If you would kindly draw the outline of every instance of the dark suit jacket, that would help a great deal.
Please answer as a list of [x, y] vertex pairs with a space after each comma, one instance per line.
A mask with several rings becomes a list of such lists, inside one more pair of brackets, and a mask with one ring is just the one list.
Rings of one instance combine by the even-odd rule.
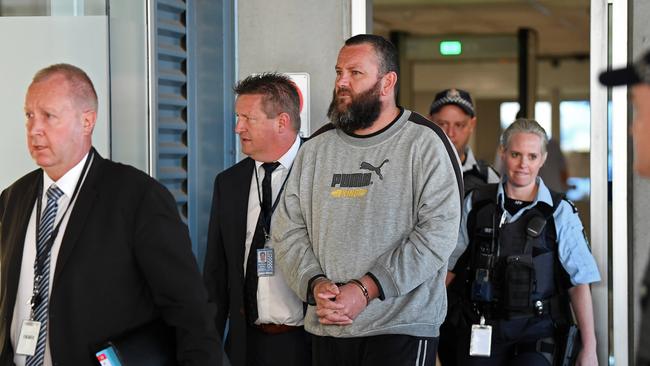
[[[62, 241], [54, 274], [49, 307], [49, 333], [52, 359], [55, 365], [66, 366], [97, 365], [93, 352], [96, 346], [125, 331], [161, 317], [168, 324], [176, 329], [177, 357], [181, 365], [221, 365], [220, 345], [200, 275], [192, 252], [187, 228], [180, 219], [172, 196], [160, 183], [134, 168], [106, 160], [96, 154], [71, 213]], [[13, 365], [13, 355], [10, 337], [10, 329], [18, 285], [26, 231], [36, 198], [38, 185], [42, 183], [42, 170], [38, 169], [21, 178], [0, 194], [0, 366]]]
[[215, 302], [217, 306], [216, 327], [223, 338], [226, 322], [230, 317], [229, 330], [225, 345], [226, 352], [232, 364], [237, 366], [246, 364], [246, 322], [244, 302], [244, 276], [243, 265], [244, 261], [248, 203], [251, 181], [255, 166], [254, 159], [247, 158], [219, 174], [215, 179], [208, 235], [207, 250], [204, 269], [204, 278], [211, 302]]

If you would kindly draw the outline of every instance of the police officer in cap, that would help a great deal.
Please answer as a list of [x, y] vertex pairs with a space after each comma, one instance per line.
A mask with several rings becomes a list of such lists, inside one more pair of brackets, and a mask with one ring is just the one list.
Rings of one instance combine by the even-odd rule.
[[597, 365], [596, 346], [591, 295], [589, 284], [600, 280], [600, 275], [586, 239], [575, 207], [561, 195], [548, 189], [538, 174], [546, 158], [547, 134], [535, 120], [518, 119], [505, 130], [500, 139], [500, 154], [506, 166], [506, 173], [499, 184], [488, 184], [469, 193], [465, 199], [457, 249], [464, 251], [460, 259], [450, 258], [450, 268], [463, 268], [468, 274], [462, 305], [469, 321], [463, 326], [457, 355], [461, 365], [508, 365], [549, 366], [557, 363], [563, 358], [567, 335], [574, 320], [571, 313], [571, 307], [580, 330], [582, 347], [576, 359], [576, 365]]
[[499, 175], [488, 163], [482, 160], [477, 160], [468, 144], [470, 138], [476, 126], [477, 120], [473, 103], [470, 94], [466, 91], [459, 89], [448, 89], [437, 93], [430, 108], [429, 119], [442, 128], [448, 136], [454, 145], [461, 160], [462, 164], [465, 192], [487, 183], [497, 183], [499, 180]]
[[[453, 143], [461, 160], [462, 164], [465, 193], [485, 184], [499, 182], [499, 174], [485, 161], [476, 159], [468, 143], [471, 136], [476, 126], [477, 119], [471, 96], [468, 92], [458, 89], [448, 89], [437, 93], [430, 108], [429, 119], [442, 128]], [[456, 285], [448, 288], [448, 308], [447, 317], [440, 328], [439, 349], [438, 356], [444, 366], [453, 366], [457, 365], [456, 358], [455, 345], [457, 341], [456, 331], [461, 313], [459, 306], [459, 293], [463, 289]], [[450, 266], [447, 281], [456, 276]]]
[[[634, 169], [642, 177], [650, 178], [650, 51], [626, 68], [604, 72], [600, 76], [601, 83], [607, 86], [630, 85], [633, 105], [635, 109], [634, 120], [632, 130], [635, 142]], [[639, 342], [636, 365], [641, 366], [650, 365], [650, 306], [647, 296], [647, 290], [650, 286], [650, 270], [646, 269], [646, 273], [642, 284], [646, 294], [642, 302], [642, 316]]]

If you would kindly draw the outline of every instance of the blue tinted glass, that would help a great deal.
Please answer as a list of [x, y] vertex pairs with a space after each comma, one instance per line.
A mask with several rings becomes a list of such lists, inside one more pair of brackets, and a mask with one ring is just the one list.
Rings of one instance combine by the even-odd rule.
[[560, 103], [560, 143], [562, 151], [588, 152], [590, 148], [590, 108], [588, 100], [580, 101], [564, 101]]
[[586, 177], [570, 177], [566, 180], [569, 187], [568, 191], [566, 193], [566, 197], [572, 201], [578, 201], [585, 200], [589, 198], [590, 190], [590, 178]]

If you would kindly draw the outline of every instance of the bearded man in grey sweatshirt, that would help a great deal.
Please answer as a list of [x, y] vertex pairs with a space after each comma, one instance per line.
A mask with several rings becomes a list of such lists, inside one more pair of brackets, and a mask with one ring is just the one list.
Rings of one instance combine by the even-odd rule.
[[397, 52], [394, 46], [382, 37], [371, 35], [358, 35], [347, 40], [337, 59], [334, 94], [328, 113], [331, 123], [320, 129], [300, 150], [273, 219], [271, 230], [271, 242], [279, 267], [291, 288], [309, 305], [305, 320], [305, 329], [312, 334], [313, 365], [434, 365], [440, 325], [446, 314], [446, 296], [444, 284], [448, 258], [456, 244], [461, 210], [462, 174], [454, 147], [441, 129], [418, 114], [397, 106], [395, 100], [398, 79]]

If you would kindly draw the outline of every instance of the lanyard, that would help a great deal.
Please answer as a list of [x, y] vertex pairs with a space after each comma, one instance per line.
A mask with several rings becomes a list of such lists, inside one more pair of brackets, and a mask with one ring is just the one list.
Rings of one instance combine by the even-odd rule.
[[[281, 187], [277, 194], [276, 198], [271, 208], [271, 212], [269, 212], [267, 217], [262, 208], [262, 197], [259, 186], [258, 167], [255, 167], [254, 171], [255, 171], [256, 184], [258, 196], [259, 204], [260, 202], [261, 213], [263, 220], [264, 225], [263, 226], [264, 235], [267, 240], [269, 239], [269, 233], [266, 228], [270, 227], [270, 223], [271, 217], [276, 208], [278, 204], [283, 190], [291, 172], [292, 166], [288, 171], [287, 175], [284, 180]], [[273, 179], [270, 176], [269, 179]], [[272, 171], [270, 174], [272, 175]]]
[[[497, 202], [496, 208], [493, 214], [493, 228], [492, 235], [491, 252], [494, 253], [496, 248], [496, 256], [498, 257], [500, 253], [500, 231], [502, 226], [506, 223], [507, 215], [507, 210], [503, 206], [503, 200], [502, 196], [499, 196]], [[496, 223], [498, 217], [498, 227]]]
[[[59, 221], [53, 229], [45, 245], [46, 249], [39, 254], [37, 250], [34, 266], [34, 288], [31, 303], [32, 309], [32, 313], [34, 312], [38, 302], [40, 302], [42, 298], [39, 293], [39, 282], [42, 280], [44, 268], [46, 260], [50, 255], [54, 241], [58, 234], [63, 219], [74, 202], [79, 192], [83, 180], [84, 180], [91, 162], [94, 158], [94, 148], [87, 157], [69, 203]], [[39, 184], [39, 188], [37, 194], [36, 232], [36, 242], [37, 244], [40, 231], [41, 212], [42, 206], [43, 184]]]

